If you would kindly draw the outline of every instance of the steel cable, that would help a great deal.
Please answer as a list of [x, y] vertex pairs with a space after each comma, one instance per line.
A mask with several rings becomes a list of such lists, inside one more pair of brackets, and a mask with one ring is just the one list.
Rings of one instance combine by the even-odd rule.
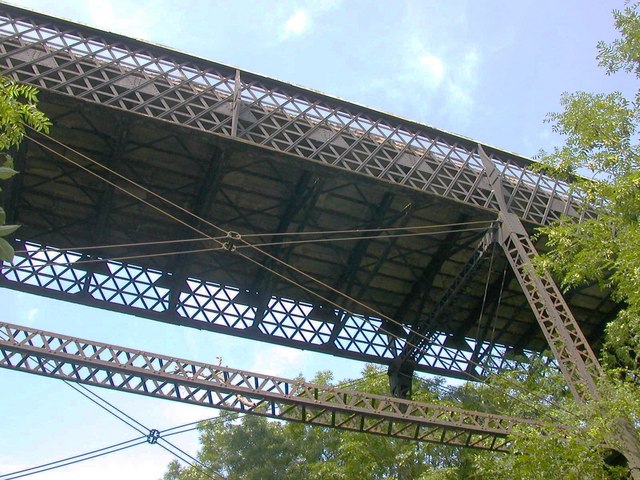
[[[214, 228], [223, 233], [229, 234], [229, 232], [152, 191], [144, 187], [72, 148], [42, 132], [36, 132], [48, 139], [125, 181], [173, 207], [187, 214], [196, 220]], [[315, 283], [333, 292], [390, 322], [404, 328], [402, 323], [349, 296], [318, 279], [285, 262], [253, 245], [240, 237], [241, 242], [254, 250]], [[73, 164], [94, 176], [103, 180], [118, 189], [149, 206], [155, 210], [210, 240], [216, 240], [195, 227], [139, 197], [89, 169], [70, 159], [62, 154], [27, 135], [25, 137], [50, 152]], [[257, 266], [300, 288], [310, 294], [352, 315], [354, 313], [325, 297], [278, 272], [258, 261], [236, 250], [236, 253]], [[378, 329], [390, 337], [403, 341], [397, 335], [379, 326]], [[547, 404], [551, 402], [546, 396], [528, 391], [529, 394], [537, 397]], [[428, 341], [428, 337], [408, 327], [409, 331]], [[478, 375], [467, 373], [470, 378], [481, 381], [485, 380]], [[464, 359], [473, 365], [484, 369], [484, 366], [469, 359]], [[529, 408], [533, 408], [537, 410], [542, 407], [528, 404]], [[517, 398], [505, 390], [504, 394], [512, 398]], [[559, 408], [573, 415], [574, 413], [556, 405]], [[518, 389], [523, 388], [514, 382], [514, 387]], [[408, 344], [422, 352], [417, 345]], [[548, 410], [543, 410], [543, 415], [548, 415]], [[370, 322], [370, 320], [364, 316], [365, 321]], [[526, 403], [520, 398], [520, 402]]]

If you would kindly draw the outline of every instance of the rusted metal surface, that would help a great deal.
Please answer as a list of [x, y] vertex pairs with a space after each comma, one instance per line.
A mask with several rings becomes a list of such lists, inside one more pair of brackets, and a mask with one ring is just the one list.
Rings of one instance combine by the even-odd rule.
[[509, 447], [507, 436], [516, 425], [538, 425], [530, 420], [471, 411], [453, 407], [402, 400], [264, 375], [155, 354], [0, 322], [0, 367], [122, 391], [193, 404], [328, 427], [400, 438], [505, 452]]
[[[440, 300], [448, 295], [499, 209], [474, 141], [284, 83], [138, 41], [4, 5], [0, 9], [0, 65], [6, 75], [41, 87], [41, 106], [53, 120], [52, 136], [66, 147], [39, 138], [59, 156], [28, 140], [18, 157], [20, 174], [8, 184], [6, 202], [11, 222], [23, 224], [15, 265], [1, 268], [0, 282], [3, 286], [169, 322], [388, 365], [407, 345], [410, 329], [430, 338], [418, 349], [417, 370], [469, 378], [503, 367], [510, 349], [543, 350], [547, 344], [517, 280], [510, 278], [492, 315], [475, 318], [482, 304], [487, 277], [493, 286], [508, 262], [505, 257], [497, 258], [491, 273], [485, 261], [438, 315], [437, 326], [429, 323]], [[565, 185], [528, 170], [529, 160], [486, 146], [486, 151], [502, 180], [508, 210], [524, 219], [528, 228], [558, 218], [560, 214], [579, 215], [579, 201]], [[594, 287], [573, 292], [570, 303], [589, 342], [597, 344], [605, 322], [615, 314], [616, 306]], [[195, 239], [235, 232], [250, 244], [277, 244], [262, 248], [310, 277], [303, 277], [254, 249], [204, 251], [218, 245]], [[191, 213], [176, 210], [144, 192], [143, 187]], [[91, 158], [136, 183], [127, 183], [86, 159]], [[83, 247], [134, 243], [128, 247], [79, 250]], [[167, 217], [106, 181], [174, 216]], [[175, 240], [174, 246], [156, 247], [139, 243]], [[331, 241], [335, 230], [349, 231], [341, 241]], [[459, 219], [481, 223], [455, 227]], [[454, 336], [458, 345], [446, 344]], [[291, 243], [303, 239], [317, 242]]]

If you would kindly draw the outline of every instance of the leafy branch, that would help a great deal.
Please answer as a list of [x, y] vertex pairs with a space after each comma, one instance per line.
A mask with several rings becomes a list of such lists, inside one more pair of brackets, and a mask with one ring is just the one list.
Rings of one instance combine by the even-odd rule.
[[[5, 151], [17, 147], [23, 141], [26, 126], [30, 127], [37, 131], [48, 133], [51, 123], [47, 116], [37, 108], [38, 100], [38, 89], [30, 85], [20, 84], [8, 78], [0, 76], [0, 152], [0, 180], [7, 180], [20, 173], [14, 169], [13, 157]], [[14, 233], [21, 225], [6, 225], [6, 211], [0, 206], [0, 260], [11, 262], [14, 256], [14, 250], [10, 243], [4, 238]]]

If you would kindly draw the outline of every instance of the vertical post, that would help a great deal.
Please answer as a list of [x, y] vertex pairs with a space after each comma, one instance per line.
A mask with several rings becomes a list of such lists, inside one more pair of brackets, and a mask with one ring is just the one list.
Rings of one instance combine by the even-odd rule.
[[240, 71], [236, 69], [235, 73], [234, 86], [234, 90], [232, 100], [232, 115], [231, 136], [236, 137], [238, 129], [238, 120], [239, 116], [240, 104], [241, 82]]

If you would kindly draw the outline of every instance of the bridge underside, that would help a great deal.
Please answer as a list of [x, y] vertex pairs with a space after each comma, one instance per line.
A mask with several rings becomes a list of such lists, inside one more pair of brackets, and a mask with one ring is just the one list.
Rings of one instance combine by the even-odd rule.
[[[300, 143], [284, 129], [272, 137], [283, 144], [258, 145], [232, 130], [251, 120], [251, 110], [236, 111], [235, 121], [213, 134], [205, 128], [180, 125], [168, 117], [128, 111], [127, 103], [145, 102], [139, 91], [153, 92], [152, 84], [140, 87], [139, 75], [124, 76], [104, 87], [104, 100], [99, 93], [71, 95], [37, 73], [50, 63], [6, 40], [2, 64], [16, 78], [41, 86], [41, 107], [54, 123], [51, 136], [64, 146], [35, 134], [16, 154], [16, 169], [22, 173], [7, 183], [4, 201], [10, 223], [22, 223], [14, 266], [4, 265], [0, 283], [7, 287], [163, 321], [387, 365], [402, 350], [409, 328], [418, 329], [462, 270], [497, 215], [487, 194], [487, 204], [457, 199], [445, 185], [439, 195], [384, 178], [390, 166], [375, 179], [371, 169], [339, 168], [317, 158], [303, 158], [294, 147]], [[417, 357], [417, 370], [470, 379], [502, 366], [527, 351], [543, 351], [547, 344], [522, 292], [499, 248], [488, 255], [429, 330], [430, 342]], [[597, 349], [605, 323], [616, 313], [616, 305], [594, 286], [570, 293], [567, 299], [591, 345]], [[219, 237], [236, 231], [243, 240], [224, 238], [236, 247], [233, 252], [202, 236]], [[317, 129], [313, 140], [327, 150], [334, 140]], [[527, 206], [520, 215], [526, 220], [533, 219]], [[552, 211], [553, 198], [543, 210], [545, 217]], [[148, 192], [154, 192], [174, 205], [169, 205]], [[93, 79], [87, 65], [87, 86]], [[58, 83], [64, 86], [66, 79], [61, 73]], [[437, 166], [431, 170], [437, 184]], [[468, 188], [480, 188], [478, 179]], [[409, 151], [405, 145], [396, 158]], [[511, 192], [516, 199], [519, 182]], [[89, 158], [113, 171], [92, 164]], [[458, 181], [454, 173], [446, 181]]]
[[[41, 106], [54, 122], [52, 137], [197, 215], [203, 222], [161, 201], [46, 139], [44, 144], [214, 238], [222, 235], [207, 222], [238, 233], [251, 244], [274, 244], [259, 248], [341, 292], [410, 327], [417, 328], [471, 256], [495, 214], [388, 185], [240, 143], [119, 111], [44, 93]], [[4, 266], [2, 283], [6, 286], [169, 322], [380, 363], [388, 363], [402, 347], [407, 331], [327, 288], [247, 247], [231, 253], [167, 216], [29, 140], [16, 157], [21, 175], [8, 187], [11, 221], [22, 224], [15, 267]], [[499, 250], [484, 262], [440, 318], [432, 342], [419, 361], [418, 370], [459, 376], [483, 374], [479, 364], [499, 369], [506, 353], [545, 349], [545, 341], [518, 285]], [[604, 319], [610, 318], [615, 306], [590, 289], [571, 294], [572, 307], [590, 341], [598, 343]], [[290, 279], [344, 308], [340, 309], [282, 278]], [[62, 248], [62, 252], [40, 252], [40, 246]], [[329, 232], [339, 229], [347, 233], [298, 235], [310, 232]], [[276, 274], [238, 255], [245, 254]], [[164, 245], [140, 245], [174, 240], [178, 242]], [[96, 259], [130, 258], [126, 260], [91, 262]], [[361, 234], [360, 229], [391, 229]], [[103, 248], [98, 247], [121, 244], [130, 246]], [[482, 307], [487, 282], [490, 289]]]

